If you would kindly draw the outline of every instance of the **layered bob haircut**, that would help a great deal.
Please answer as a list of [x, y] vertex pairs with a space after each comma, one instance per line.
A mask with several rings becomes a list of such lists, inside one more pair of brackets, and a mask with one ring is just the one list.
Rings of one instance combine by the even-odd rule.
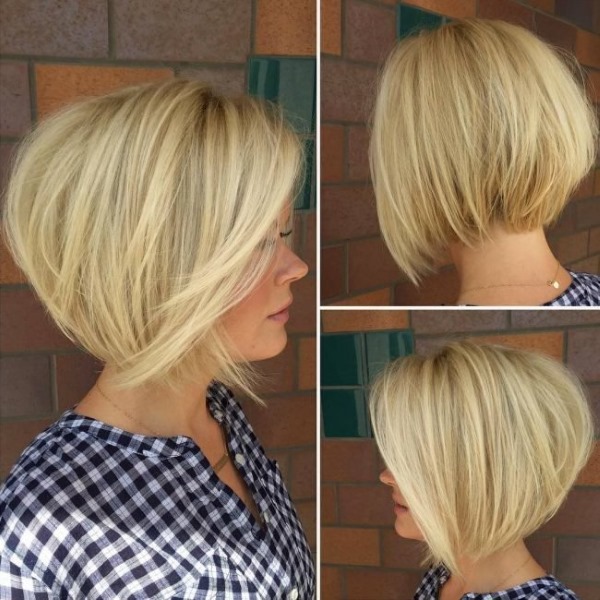
[[302, 169], [302, 146], [277, 107], [246, 97], [230, 99], [217, 95], [201, 82], [176, 79], [126, 89], [74, 104], [40, 124], [21, 145], [7, 193], [4, 215], [5, 236], [17, 263], [62, 331], [96, 357], [117, 367], [116, 385], [125, 388], [155, 381], [176, 388], [207, 372], [250, 393], [251, 367], [233, 355], [231, 341], [226, 339], [220, 318], [256, 286], [272, 264], [279, 237], [278, 223], [283, 210], [293, 202]]
[[453, 573], [459, 574], [458, 556], [479, 560], [507, 548], [536, 530], [555, 514], [589, 456], [593, 439], [593, 421], [581, 385], [569, 371], [556, 361], [536, 353], [490, 345], [454, 342], [430, 356], [411, 356], [390, 363], [376, 381], [370, 397], [370, 409], [377, 445], [425, 539], [429, 551], [428, 560], [435, 565], [443, 564]]
[[402, 40], [392, 52], [383, 68], [372, 120], [370, 160], [380, 226], [388, 248], [401, 269], [416, 283], [442, 258], [450, 243], [457, 242], [472, 246], [488, 238], [492, 225], [500, 224], [510, 231], [524, 232], [548, 226], [557, 219], [574, 189], [592, 166], [596, 149], [597, 119], [583, 88], [583, 73], [573, 58], [565, 52], [552, 48], [527, 30], [505, 22], [476, 19], [455, 22]]

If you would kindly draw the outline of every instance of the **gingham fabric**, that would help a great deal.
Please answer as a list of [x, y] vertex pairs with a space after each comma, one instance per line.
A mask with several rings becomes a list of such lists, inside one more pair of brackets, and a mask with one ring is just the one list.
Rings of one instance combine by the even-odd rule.
[[254, 498], [266, 526], [262, 529], [241, 500], [219, 479], [191, 437], [156, 437], [134, 434], [68, 410], [25, 449], [0, 490], [0, 598], [5, 599], [183, 599], [244, 600], [313, 599], [315, 592], [314, 569], [309, 546], [284, 484], [276, 462], [267, 458], [236, 400], [224, 385], [213, 381], [207, 394], [209, 411], [227, 432], [230, 453]]
[[544, 304], [544, 306], [600, 306], [600, 276], [587, 273], [578, 273], [569, 271], [572, 278], [572, 283], [560, 296], [549, 302]]
[[[540, 578], [533, 579], [517, 586], [502, 591], [487, 593], [468, 593], [462, 596], [462, 600], [568, 600], [579, 600], [577, 596], [551, 575], [547, 575]], [[445, 567], [441, 566], [436, 568], [431, 568], [425, 575], [415, 595], [413, 600], [437, 600], [441, 586], [449, 579], [450, 575]]]

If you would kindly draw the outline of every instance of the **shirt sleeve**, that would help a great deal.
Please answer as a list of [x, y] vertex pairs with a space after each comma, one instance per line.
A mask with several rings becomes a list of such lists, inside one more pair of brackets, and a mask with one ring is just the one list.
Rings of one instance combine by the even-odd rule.
[[31, 573], [21, 568], [9, 559], [9, 558], [3, 551], [0, 555], [0, 599], [23, 600], [50, 600], [54, 597], [49, 589]]

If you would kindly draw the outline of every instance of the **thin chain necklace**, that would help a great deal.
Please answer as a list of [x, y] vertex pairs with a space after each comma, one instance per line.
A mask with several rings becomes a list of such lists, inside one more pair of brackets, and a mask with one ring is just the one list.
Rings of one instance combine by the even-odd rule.
[[495, 589], [500, 588], [506, 581], [517, 573], [533, 558], [530, 554], [526, 559], [516, 570], [512, 572], [498, 583], [494, 586]]
[[497, 288], [504, 287], [539, 287], [544, 285], [558, 289], [560, 285], [557, 279], [560, 268], [560, 263], [561, 262], [557, 261], [557, 267], [553, 279], [547, 280], [544, 284], [540, 283], [536, 284], [498, 284], [471, 288], [462, 292], [461, 296], [462, 296], [473, 291], [480, 290]]
[[[96, 381], [95, 386], [103, 397], [114, 407], [122, 413], [126, 415], [129, 419], [146, 429], [158, 437], [165, 437], [152, 429], [135, 418], [125, 410], [119, 406], [113, 401], [102, 391], [97, 382]], [[223, 455], [212, 467], [215, 473], [218, 473], [226, 464], [229, 458], [228, 448], [225, 436], [225, 434], [221, 425], [218, 426], [221, 432], [225, 451]]]

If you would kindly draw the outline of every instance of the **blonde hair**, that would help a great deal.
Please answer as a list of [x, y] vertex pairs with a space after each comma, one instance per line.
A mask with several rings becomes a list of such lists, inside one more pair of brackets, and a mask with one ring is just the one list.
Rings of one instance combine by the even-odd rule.
[[370, 398], [370, 408], [375, 437], [380, 451], [425, 539], [429, 552], [428, 559], [436, 565], [443, 564], [453, 573], [459, 573], [457, 557], [464, 556], [477, 560], [509, 547], [536, 530], [556, 512], [589, 456], [593, 439], [593, 421], [581, 385], [567, 369], [557, 362], [540, 354], [497, 346], [458, 342], [447, 346], [431, 356], [413, 356], [392, 362], [376, 380]]
[[551, 225], [561, 213], [571, 193], [593, 164], [598, 126], [594, 110], [574, 72], [583, 77], [580, 66], [564, 51], [562, 56], [527, 30], [505, 22], [474, 19], [452, 23], [401, 41], [388, 58], [382, 74], [372, 120], [370, 160], [380, 226], [386, 244], [399, 267], [416, 283], [441, 257], [452, 241], [472, 246], [488, 238], [492, 226], [499, 223], [511, 231], [524, 232]]
[[248, 97], [229, 99], [216, 94], [200, 82], [177, 79], [124, 89], [72, 105], [39, 125], [22, 143], [7, 193], [4, 215], [5, 236], [15, 259], [60, 329], [72, 340], [119, 371], [114, 384], [124, 388], [155, 381], [174, 388], [198, 378], [199, 373], [217, 373], [222, 382], [239, 386], [251, 395], [252, 368], [234, 356], [220, 322], [223, 315], [249, 293], [273, 263], [281, 212], [291, 203], [301, 174], [302, 146], [278, 108]]

